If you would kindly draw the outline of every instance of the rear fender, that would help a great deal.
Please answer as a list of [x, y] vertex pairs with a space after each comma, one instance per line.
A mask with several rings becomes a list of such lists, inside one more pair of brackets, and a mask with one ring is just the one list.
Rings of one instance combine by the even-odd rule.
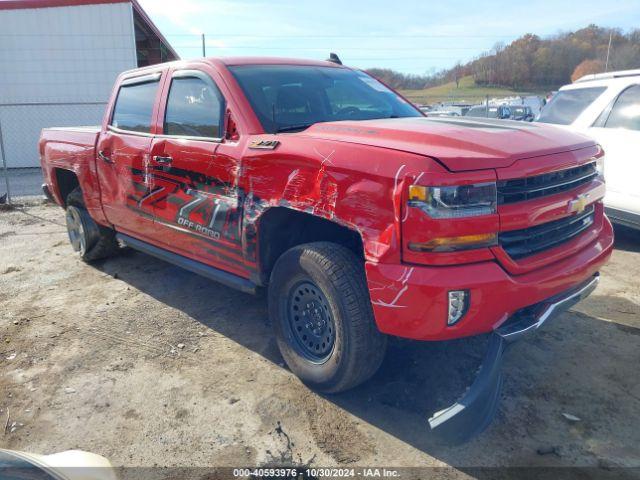
[[[64, 207], [65, 201], [62, 195], [56, 172], [60, 170], [71, 172], [75, 175], [82, 190], [85, 205], [92, 218], [98, 223], [110, 227], [102, 209], [100, 189], [95, 162], [95, 148], [94, 144], [89, 145], [78, 142], [66, 141], [61, 138], [48, 139], [44, 138], [40, 142], [41, 160], [45, 181], [49, 187], [51, 193], [58, 204]], [[46, 131], [42, 133], [59, 138], [68, 131]]]

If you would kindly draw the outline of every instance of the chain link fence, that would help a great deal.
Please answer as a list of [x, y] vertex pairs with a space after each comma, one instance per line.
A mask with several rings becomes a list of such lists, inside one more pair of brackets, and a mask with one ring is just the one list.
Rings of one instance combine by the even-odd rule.
[[43, 128], [101, 124], [106, 102], [79, 102], [77, 103], [51, 103], [5, 104], [0, 105], [0, 154], [2, 161], [2, 180], [0, 184], [0, 199], [8, 203], [17, 198], [41, 194], [42, 177], [40, 167], [38, 144], [40, 133]]

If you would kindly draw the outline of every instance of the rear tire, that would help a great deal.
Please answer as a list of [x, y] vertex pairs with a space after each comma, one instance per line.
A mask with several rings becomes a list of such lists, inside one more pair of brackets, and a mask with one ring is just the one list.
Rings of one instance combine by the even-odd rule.
[[269, 314], [275, 330], [278, 346], [287, 365], [304, 383], [317, 390], [328, 393], [337, 393], [354, 387], [370, 378], [378, 369], [384, 357], [387, 337], [379, 332], [375, 323], [362, 261], [357, 258], [354, 253], [342, 246], [328, 242], [316, 242], [293, 247], [279, 258], [272, 272], [269, 287]]
[[115, 231], [111, 229], [97, 224], [91, 217], [85, 207], [81, 190], [78, 186], [66, 197], [66, 223], [70, 242], [74, 251], [77, 252], [81, 259], [86, 262], [90, 262], [111, 256], [117, 252], [119, 248], [118, 243], [115, 237]]

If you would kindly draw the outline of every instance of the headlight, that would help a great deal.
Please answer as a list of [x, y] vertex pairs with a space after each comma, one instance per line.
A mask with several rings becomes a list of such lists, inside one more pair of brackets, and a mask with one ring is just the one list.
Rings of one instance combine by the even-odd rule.
[[497, 190], [495, 182], [470, 185], [433, 187], [414, 185], [409, 186], [409, 206], [419, 208], [433, 218], [442, 219], [451, 218], [472, 217], [496, 213], [497, 197]]

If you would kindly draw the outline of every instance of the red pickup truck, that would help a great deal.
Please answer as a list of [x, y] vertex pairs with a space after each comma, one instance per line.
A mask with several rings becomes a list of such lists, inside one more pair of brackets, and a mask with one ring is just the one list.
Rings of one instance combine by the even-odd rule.
[[113, 254], [124, 244], [248, 293], [268, 287], [269, 312], [280, 350], [289, 368], [308, 385], [323, 392], [340, 392], [367, 380], [381, 365], [388, 335], [431, 341], [491, 333], [488, 351], [473, 385], [458, 402], [428, 419], [432, 428], [453, 440], [462, 440], [486, 427], [496, 409], [502, 377], [500, 366], [505, 346], [537, 329], [551, 317], [589, 294], [597, 284], [599, 270], [611, 253], [614, 233], [603, 211], [602, 150], [593, 141], [549, 126], [487, 119], [427, 118], [404, 98], [364, 72], [328, 62], [254, 58], [213, 58], [157, 65], [122, 73], [117, 80], [101, 127], [44, 129], [39, 146], [47, 194], [65, 209], [69, 236], [74, 251], [87, 262]]

